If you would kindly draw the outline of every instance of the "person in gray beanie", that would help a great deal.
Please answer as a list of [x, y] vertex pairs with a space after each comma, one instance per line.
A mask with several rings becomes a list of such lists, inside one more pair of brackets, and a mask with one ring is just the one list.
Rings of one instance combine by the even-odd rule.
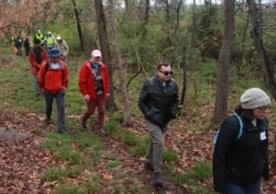
[[261, 177], [268, 181], [269, 177], [268, 146], [268, 122], [265, 116], [267, 112], [268, 107], [271, 103], [269, 96], [262, 90], [258, 88], [252, 88], [247, 90], [246, 90], [240, 99], [240, 105], [235, 108], [235, 114], [227, 119], [223, 122], [215, 140], [215, 148], [213, 158], [213, 167], [214, 189], [215, 191], [226, 194], [259, 194], [261, 186]]

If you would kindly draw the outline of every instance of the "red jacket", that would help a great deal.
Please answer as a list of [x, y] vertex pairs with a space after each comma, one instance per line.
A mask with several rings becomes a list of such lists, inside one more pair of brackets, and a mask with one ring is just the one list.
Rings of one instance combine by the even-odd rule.
[[40, 48], [41, 58], [41, 64], [38, 64], [36, 60], [36, 56], [34, 52], [34, 49], [36, 48], [34, 48], [30, 50], [29, 57], [29, 61], [31, 64], [31, 73], [34, 74], [35, 74], [38, 69], [39, 69], [39, 65], [41, 65], [44, 61], [48, 59], [48, 55], [46, 50], [42, 48]]
[[68, 72], [67, 67], [63, 61], [61, 60], [59, 60], [60, 65], [61, 67], [55, 70], [49, 67], [46, 73], [43, 82], [43, 77], [45, 72], [46, 62], [48, 61], [44, 61], [41, 66], [40, 70], [38, 74], [38, 81], [40, 89], [40, 91], [43, 91], [45, 89], [51, 93], [53, 94], [57, 93], [63, 86], [66, 90], [67, 89], [68, 83]]
[[[96, 99], [96, 95], [94, 83], [94, 78], [91, 67], [91, 63], [90, 60], [87, 60], [82, 67], [80, 73], [79, 79], [79, 83], [80, 91], [83, 95], [84, 96], [88, 94], [89, 95], [91, 100], [95, 100]], [[109, 80], [107, 70], [105, 65], [104, 65], [102, 61], [100, 65], [100, 70], [103, 83], [104, 96], [104, 100], [106, 98], [106, 94], [109, 93]]]

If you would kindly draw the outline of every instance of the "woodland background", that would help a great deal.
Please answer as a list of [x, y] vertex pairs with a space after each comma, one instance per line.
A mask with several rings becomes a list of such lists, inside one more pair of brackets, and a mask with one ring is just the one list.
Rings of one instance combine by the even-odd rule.
[[[13, 131], [29, 134], [28, 138], [14, 144], [1, 141], [0, 145], [1, 153], [1, 178], [0, 189], [1, 193], [138, 193], [148, 193], [157, 192], [152, 185], [152, 174], [143, 169], [144, 156], [149, 139], [143, 117], [136, 104], [137, 97], [144, 81], [156, 73], [157, 64], [163, 61], [169, 62], [174, 72], [173, 77], [178, 84], [181, 101], [179, 107], [178, 118], [170, 123], [168, 131], [164, 137], [166, 144], [164, 155], [164, 171], [165, 187], [158, 193], [212, 193], [212, 171], [211, 166], [213, 147], [212, 142], [221, 122], [233, 113], [234, 108], [238, 105], [241, 94], [250, 87], [259, 87], [265, 90], [272, 98], [276, 99], [275, 67], [276, 61], [276, 36], [275, 32], [276, 20], [276, 2], [272, 0], [231, 0], [223, 1], [207, 0], [201, 1], [167, 0], [37, 0], [0, 0], [0, 35], [1, 39], [0, 62], [0, 126], [1, 131]], [[17, 35], [33, 37], [39, 28], [45, 37], [50, 30], [54, 36], [61, 35], [69, 47], [68, 65], [69, 69], [69, 87], [65, 98], [66, 110], [66, 127], [71, 134], [63, 137], [56, 132], [56, 125], [44, 126], [44, 98], [35, 99], [33, 82], [27, 57], [14, 56], [10, 42], [11, 35]], [[89, 59], [92, 50], [101, 48], [103, 56], [103, 62], [107, 66], [110, 77], [111, 98], [107, 101], [106, 129], [111, 135], [107, 138], [99, 138], [92, 131], [96, 114], [90, 120], [91, 130], [84, 131], [79, 124], [79, 117], [86, 109], [85, 104], [78, 90], [78, 79], [79, 71], [85, 60]], [[274, 99], [268, 117], [270, 125], [270, 181], [262, 183], [262, 193], [276, 193], [275, 145], [275, 101]]]

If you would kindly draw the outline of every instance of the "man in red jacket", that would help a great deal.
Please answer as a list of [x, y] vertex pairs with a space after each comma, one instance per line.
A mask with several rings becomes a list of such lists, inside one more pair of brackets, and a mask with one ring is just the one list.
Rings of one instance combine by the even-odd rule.
[[38, 78], [37, 78], [39, 70], [43, 61], [47, 60], [48, 56], [47, 52], [45, 49], [41, 48], [41, 42], [39, 39], [35, 39], [34, 41], [35, 45], [33, 49], [30, 50], [29, 57], [29, 61], [31, 65], [31, 73], [33, 74], [34, 78], [35, 88], [37, 95], [36, 97], [38, 97], [40, 96], [40, 92], [38, 82]]
[[91, 60], [87, 60], [81, 69], [79, 78], [79, 82], [80, 92], [82, 93], [87, 104], [88, 109], [82, 117], [81, 115], [81, 123], [83, 128], [87, 128], [86, 122], [90, 115], [94, 113], [96, 105], [98, 109], [98, 124], [96, 128], [97, 133], [102, 136], [107, 136], [107, 134], [103, 128], [105, 108], [105, 100], [109, 95], [109, 86], [108, 75], [107, 70], [104, 64], [100, 61], [101, 57], [101, 51], [97, 50], [93, 50], [91, 56]]
[[67, 89], [68, 83], [68, 73], [67, 68], [64, 62], [60, 58], [61, 55], [59, 49], [54, 48], [49, 51], [49, 60], [43, 62], [40, 70], [38, 75], [38, 79], [40, 90], [44, 94], [46, 105], [46, 120], [47, 124], [50, 124], [52, 111], [52, 106], [54, 98], [56, 99], [57, 108], [58, 112], [58, 119], [59, 131], [62, 135], [66, 133], [65, 128], [65, 118], [64, 101], [64, 97]]

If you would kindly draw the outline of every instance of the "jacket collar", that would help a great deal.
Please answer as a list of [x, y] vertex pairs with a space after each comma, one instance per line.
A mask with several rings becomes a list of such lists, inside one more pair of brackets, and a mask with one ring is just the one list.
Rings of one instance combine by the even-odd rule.
[[259, 120], [261, 119], [257, 119], [257, 126], [255, 127], [252, 122], [247, 120], [245, 121], [243, 121], [244, 127], [245, 128], [249, 131], [252, 131], [262, 129], [266, 127], [267, 125], [267, 121], [266, 123], [265, 119]]
[[[160, 80], [158, 75], [155, 76], [156, 84], [161, 84], [163, 87], [163, 82]], [[172, 79], [171, 78], [167, 81], [166, 82], [166, 86], [171, 86], [172, 84]]]
[[[91, 66], [91, 62], [92, 61], [88, 60], [85, 62], [85, 66], [91, 71], [92, 71]], [[102, 60], [100, 65], [99, 66], [101, 70], [103, 67], [102, 63], [103, 64]]]

